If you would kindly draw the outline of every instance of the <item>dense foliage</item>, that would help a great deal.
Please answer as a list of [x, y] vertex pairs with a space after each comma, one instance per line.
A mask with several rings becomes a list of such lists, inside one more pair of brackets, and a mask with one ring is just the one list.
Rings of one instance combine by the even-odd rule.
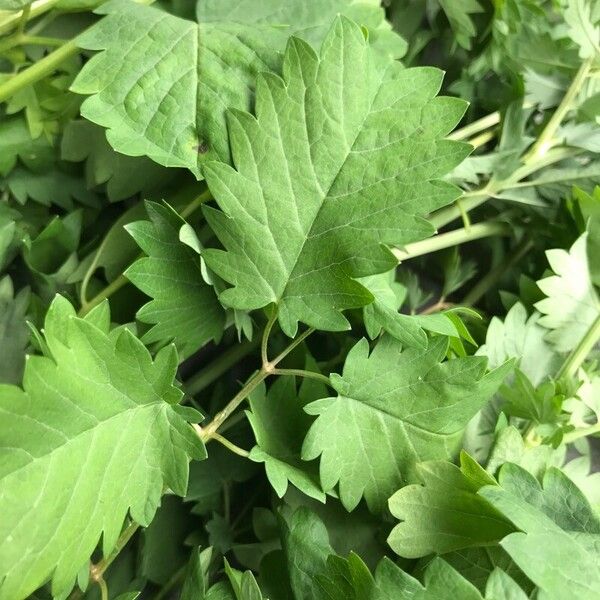
[[600, 2], [590, 0], [0, 0], [0, 600], [180, 598], [184, 600], [584, 600], [600, 598], [600, 199]]

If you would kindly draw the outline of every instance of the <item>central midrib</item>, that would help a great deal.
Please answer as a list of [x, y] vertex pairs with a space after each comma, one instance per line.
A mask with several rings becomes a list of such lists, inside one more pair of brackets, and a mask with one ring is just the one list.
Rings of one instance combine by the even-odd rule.
[[[357, 128], [351, 144], [340, 166], [335, 173], [327, 189], [323, 194], [321, 202], [309, 229], [302, 242], [295, 257], [291, 268], [289, 271], [286, 284], [280, 296], [277, 300], [278, 304], [285, 298], [289, 283], [295, 279], [293, 275], [295, 271], [306, 244], [311, 237], [313, 229], [324, 204], [337, 180], [343, 170], [348, 158], [351, 154], [361, 132], [363, 131], [365, 123], [372, 111], [373, 104], [378, 94], [382, 81], [387, 69], [381, 72], [381, 78], [375, 90], [370, 99], [369, 105], [362, 120], [361, 124]], [[317, 179], [311, 152], [311, 164], [315, 173], [315, 181], [320, 190], [321, 188], [320, 183]], [[369, 54], [369, 46], [365, 43], [363, 47], [365, 52]], [[305, 118], [304, 121], [306, 126], [306, 103], [303, 103], [304, 114]], [[314, 81], [316, 82], [321, 66], [321, 61], [319, 61], [319, 67]], [[307, 140], [310, 154], [310, 141], [307, 134]], [[342, 61], [345, 67], [344, 54], [342, 54]], [[312, 86], [316, 85], [313, 81]]]

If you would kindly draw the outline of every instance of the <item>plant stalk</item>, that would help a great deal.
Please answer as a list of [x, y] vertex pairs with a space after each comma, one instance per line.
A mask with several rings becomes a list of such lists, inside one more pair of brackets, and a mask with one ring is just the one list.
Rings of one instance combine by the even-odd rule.
[[251, 341], [247, 341], [234, 345], [224, 352], [214, 361], [205, 368], [188, 379], [185, 383], [185, 390], [190, 395], [196, 395], [210, 385], [242, 359], [256, 349], [258, 345], [258, 337]]
[[545, 154], [552, 146], [554, 142], [554, 137], [563, 120], [570, 110], [591, 70], [593, 62], [593, 57], [583, 61], [576, 75], [560, 103], [529, 152], [524, 159], [525, 164], [532, 163]]
[[405, 246], [404, 250], [396, 249], [393, 250], [394, 254], [399, 261], [405, 261], [426, 254], [475, 240], [487, 237], [501, 235], [510, 235], [511, 231], [507, 224], [496, 222], [488, 222], [486, 223], [480, 223], [445, 233], [420, 241]]
[[60, 47], [37, 62], [0, 85], [0, 102], [5, 101], [22, 89], [42, 79], [54, 71], [61, 64], [69, 58], [77, 53], [79, 49], [74, 40], [69, 40]]
[[26, 9], [30, 8], [25, 19], [30, 20], [50, 10], [57, 4], [59, 0], [38, 0], [33, 2], [22, 10], [6, 15], [4, 18], [0, 19], [0, 35], [12, 30], [15, 27], [19, 26], [25, 14]]
[[491, 288], [497, 283], [504, 274], [521, 260], [533, 247], [533, 241], [527, 238], [523, 238], [514, 251], [507, 259], [491, 269], [469, 292], [465, 297], [460, 306], [474, 306], [487, 292]]
[[[291, 342], [285, 350], [283, 351], [274, 359], [262, 364], [261, 368], [254, 374], [237, 394], [233, 398], [213, 419], [206, 427], [197, 429], [200, 438], [205, 443], [215, 436], [216, 432], [221, 426], [233, 413], [244, 400], [266, 379], [277, 372], [276, 368], [279, 363], [311, 334], [315, 331], [314, 328], [309, 328]], [[262, 338], [261, 347], [267, 347], [272, 325], [265, 327]]]

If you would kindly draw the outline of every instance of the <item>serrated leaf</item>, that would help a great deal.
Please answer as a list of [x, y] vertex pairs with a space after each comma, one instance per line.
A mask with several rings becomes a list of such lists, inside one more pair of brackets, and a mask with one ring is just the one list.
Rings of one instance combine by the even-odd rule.
[[175, 409], [183, 394], [172, 385], [178, 361], [172, 346], [163, 350], [152, 360], [147, 350], [127, 329], [118, 329], [110, 333], [75, 315], [74, 309], [64, 298], [57, 297], [50, 308], [45, 324], [45, 339], [53, 357], [30, 357], [25, 369], [24, 388], [3, 385], [0, 389], [0, 404], [3, 417], [0, 423], [0, 445], [2, 456], [0, 477], [0, 582], [0, 599], [21, 600], [51, 577], [54, 595], [68, 592], [78, 572], [87, 562], [101, 536], [104, 556], [113, 549], [127, 513], [139, 524], [148, 525], [154, 514], [165, 485], [181, 496], [186, 492], [189, 457], [204, 458], [205, 451], [194, 431]]
[[45, 206], [55, 205], [67, 211], [72, 210], [75, 205], [74, 200], [89, 207], [97, 207], [99, 203], [99, 197], [93, 192], [88, 189], [83, 178], [75, 173], [70, 173], [62, 170], [55, 164], [50, 170], [39, 172], [32, 172], [21, 167], [14, 168], [6, 178], [7, 187], [18, 202], [23, 205], [30, 199]]
[[477, 32], [471, 16], [473, 14], [485, 12], [477, 0], [439, 0], [439, 4], [445, 13], [451, 26], [458, 44], [467, 50], [471, 49], [472, 42], [472, 38], [475, 37]]
[[186, 222], [169, 207], [147, 202], [146, 208], [150, 221], [138, 221], [124, 226], [147, 256], [139, 259], [125, 271], [125, 276], [152, 299], [138, 311], [137, 318], [142, 322], [152, 324], [152, 328], [142, 336], [142, 341], [148, 343], [174, 341], [183, 357], [187, 357], [212, 339], [218, 340], [223, 332], [225, 313], [212, 287], [205, 282], [202, 276], [199, 256], [189, 247], [179, 240], [179, 230]]
[[64, 130], [61, 142], [61, 157], [65, 160], [75, 162], [85, 161], [85, 169], [87, 185], [90, 190], [106, 182], [106, 193], [111, 201], [123, 200], [140, 192], [145, 193], [161, 187], [172, 179], [179, 172], [173, 169], [168, 170], [143, 157], [132, 157], [117, 153], [108, 144], [104, 131], [89, 121], [75, 120], [68, 123]]
[[424, 462], [418, 465], [418, 472], [424, 485], [410, 485], [401, 489], [390, 498], [389, 505], [391, 513], [402, 522], [392, 530], [387, 542], [398, 555], [408, 558], [417, 558], [433, 553], [441, 554], [470, 547], [493, 544], [514, 531], [512, 524], [476, 493], [484, 485], [498, 485], [476, 462], [466, 455], [461, 455], [461, 468], [447, 462], [439, 461]]
[[544, 489], [533, 477], [510, 463], [503, 468], [500, 479], [501, 487], [486, 487], [478, 492], [498, 510], [511, 520], [520, 531], [509, 535], [500, 544], [533, 582], [540, 587], [544, 598], [551, 600], [574, 596], [583, 600], [596, 598], [600, 592], [600, 522], [576, 487], [556, 469], [550, 469], [544, 478]]
[[320, 471], [323, 490], [330, 490], [338, 483], [341, 503], [349, 510], [353, 509], [363, 496], [371, 510], [379, 512], [384, 509], [388, 498], [400, 487], [415, 478], [414, 468], [418, 462], [449, 457], [453, 454], [467, 423], [496, 390], [508, 372], [511, 365], [505, 365], [485, 376], [486, 360], [478, 357], [461, 358], [441, 363], [448, 344], [443, 338], [433, 338], [426, 350], [402, 349], [399, 343], [391, 338], [383, 338], [369, 355], [369, 345], [363, 338], [348, 354], [342, 376], [331, 374], [331, 381], [339, 396], [314, 402], [306, 407], [307, 412], [319, 416], [308, 432], [303, 448], [303, 458], [312, 459], [321, 456]]
[[510, 358], [516, 359], [520, 370], [528, 376], [534, 385], [541, 383], [546, 377], [554, 375], [562, 362], [562, 358], [555, 352], [550, 344], [546, 339], [547, 332], [545, 328], [540, 325], [540, 314], [536, 312], [528, 317], [526, 308], [520, 303], [516, 303], [508, 312], [503, 321], [497, 317], [493, 317], [486, 333], [486, 343], [477, 350], [477, 354], [487, 356], [491, 367], [498, 366]]
[[[251, 411], [246, 412], [258, 444], [250, 452], [250, 459], [259, 462], [264, 463], [267, 477], [278, 496], [283, 497], [290, 482], [308, 496], [324, 502], [325, 496], [319, 484], [317, 465], [308, 463], [301, 460], [302, 443], [313, 419], [303, 411], [304, 407], [310, 402], [326, 395], [326, 387], [321, 383], [307, 379], [303, 380], [297, 392], [293, 377], [281, 377], [273, 384], [266, 395], [262, 389], [249, 397]], [[316, 371], [314, 361], [309, 361], [307, 369]]]
[[363, 316], [367, 333], [371, 339], [375, 339], [383, 330], [407, 346], [426, 348], [427, 344], [427, 336], [416, 317], [402, 314], [398, 312], [406, 293], [406, 288], [395, 281], [395, 270], [392, 271], [359, 279], [360, 283], [373, 295], [374, 301], [363, 308]]
[[[232, 2], [201, 2], [198, 9], [199, 24], [176, 17], [157, 9], [122, 0], [114, 0], [103, 5], [96, 11], [107, 16], [77, 39], [81, 47], [92, 50], [105, 50], [85, 66], [72, 87], [75, 92], [94, 95], [82, 104], [82, 115], [89, 120], [108, 128], [107, 139], [117, 151], [134, 156], [146, 155], [162, 165], [186, 167], [199, 177], [201, 164], [208, 159], [230, 160], [224, 110], [233, 107], [248, 110], [251, 105], [256, 76], [263, 71], [279, 72], [281, 64], [281, 54], [290, 35], [296, 34], [319, 43], [336, 13], [350, 14], [374, 29], [388, 30], [379, 6], [355, 4], [352, 0], [328, 0], [307, 6], [304, 0], [290, 0], [271, 15], [276, 21], [272, 22], [263, 10], [245, 11], [246, 20], [241, 19], [243, 8], [231, 15]], [[397, 51], [404, 46], [399, 37]], [[382, 50], [389, 51], [388, 44]]]
[[235, 308], [249, 310], [276, 303], [280, 325], [287, 335], [294, 335], [299, 321], [324, 330], [347, 330], [348, 324], [340, 311], [372, 302], [372, 295], [354, 279], [390, 270], [397, 262], [384, 244], [401, 245], [430, 235], [433, 227], [421, 217], [456, 197], [456, 188], [437, 179], [463, 159], [468, 150], [465, 144], [439, 139], [453, 128], [465, 109], [461, 100], [435, 96], [441, 83], [441, 72], [428, 68], [402, 69], [398, 63], [383, 60], [370, 48], [360, 28], [345, 18], [337, 18], [318, 56], [308, 45], [295, 37], [289, 42], [284, 61], [284, 78], [263, 74], [257, 82], [256, 117], [235, 110], [229, 113], [229, 134], [236, 169], [222, 163], [208, 162], [203, 169], [208, 185], [223, 212], [207, 209], [204, 214], [226, 250], [206, 250], [203, 257], [215, 272], [235, 286], [220, 294], [223, 302]]
[[568, 0], [567, 7], [564, 12], [564, 18], [569, 27], [569, 31], [571, 38], [579, 45], [579, 56], [584, 59], [595, 57], [600, 57], [600, 24], [594, 20], [596, 15], [593, 15], [592, 10], [595, 4], [590, 0]]
[[542, 279], [536, 283], [547, 297], [534, 305], [543, 314], [538, 323], [551, 330], [547, 338], [559, 352], [567, 352], [575, 348], [594, 322], [600, 315], [600, 301], [591, 281], [586, 248], [587, 233], [583, 233], [576, 241], [569, 250], [553, 249], [546, 251], [547, 259], [555, 275]]
[[436, 557], [429, 564], [424, 575], [424, 582], [422, 583], [398, 567], [389, 558], [384, 558], [378, 566], [375, 574], [376, 584], [376, 592], [372, 595], [373, 600], [439, 600], [449, 598], [454, 598], [464, 600], [483, 600], [477, 589], [441, 558]]
[[36, 139], [32, 139], [24, 119], [18, 116], [0, 119], [0, 175], [6, 176], [14, 167], [18, 158], [29, 168], [37, 171], [51, 164], [54, 159], [54, 151], [47, 139], [43, 136]]

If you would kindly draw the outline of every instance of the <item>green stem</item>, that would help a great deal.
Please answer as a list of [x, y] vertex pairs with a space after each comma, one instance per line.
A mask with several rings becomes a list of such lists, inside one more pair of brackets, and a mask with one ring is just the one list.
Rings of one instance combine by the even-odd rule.
[[563, 377], [574, 377], [579, 368], [599, 340], [600, 342], [600, 315], [598, 315], [586, 333], [569, 355], [557, 373], [556, 378], [559, 379]]
[[519, 183], [522, 179], [543, 168], [579, 154], [582, 150], [566, 147], [552, 148], [543, 156], [539, 157], [536, 161], [525, 164], [515, 171], [512, 176], [504, 180], [492, 180], [480, 189], [466, 192], [456, 203], [432, 213], [428, 219], [433, 226], [438, 229], [463, 216], [463, 212], [468, 212], [483, 204], [489, 199], [494, 197], [504, 190], [527, 185], [529, 182]]
[[217, 414], [207, 426], [201, 429], [200, 436], [203, 442], [207, 443], [212, 438], [219, 428], [233, 413], [238, 407], [270, 374], [262, 368], [254, 374], [242, 388], [222, 410]]
[[563, 437], [563, 442], [566, 444], [570, 443], [578, 439], [599, 433], [600, 433], [600, 422], [595, 424], [588, 427], [580, 428], [570, 432], [566, 433]]
[[404, 250], [396, 249], [393, 251], [398, 260], [403, 261], [440, 250], [482, 238], [499, 235], [510, 235], [510, 229], [507, 224], [496, 222], [488, 222], [486, 223], [480, 223], [435, 236], [421, 241], [406, 245]]
[[[314, 332], [314, 328], [310, 328], [292, 341], [287, 348], [274, 359], [261, 366], [261, 367], [248, 381], [243, 387], [221, 411], [215, 415], [213, 419], [206, 427], [202, 428], [198, 427], [197, 430], [202, 441], [206, 443], [212, 438], [221, 426], [233, 413], [238, 407], [260, 384], [277, 370], [276, 367], [281, 361], [310, 335]], [[263, 343], [268, 336], [270, 331], [266, 327], [263, 333]]]
[[533, 242], [527, 238], [523, 238], [514, 251], [507, 259], [491, 269], [469, 292], [465, 297], [461, 305], [466, 306], [473, 306], [486, 294], [488, 290], [495, 286], [500, 279], [507, 271], [520, 262], [521, 259], [530, 251], [533, 246]]
[[103, 577], [99, 577], [97, 580], [97, 583], [100, 589], [101, 596], [101, 600], [109, 600], [109, 596], [107, 583]]
[[9, 14], [0, 20], [0, 35], [9, 31], [20, 24], [26, 8], [30, 8], [26, 19], [30, 20], [50, 10], [57, 4], [59, 0], [37, 0], [23, 9], [17, 12]]
[[453, 140], [465, 140], [500, 123], [501, 115], [499, 111], [496, 111], [477, 120], [461, 128], [456, 130], [449, 135], [448, 134], [448, 139]]
[[128, 543], [139, 528], [140, 527], [137, 523], [132, 521], [123, 531], [118, 539], [114, 548], [111, 552], [108, 557], [104, 558], [91, 568], [92, 578], [102, 578], [107, 570]]
[[251, 341], [247, 341], [234, 345], [224, 352], [214, 361], [205, 368], [188, 379], [185, 383], [185, 389], [188, 394], [193, 396], [199, 393], [215, 381], [243, 358], [255, 350], [260, 340], [256, 338]]
[[27, 4], [22, 10], [21, 16], [17, 25], [17, 34], [19, 35], [23, 34], [26, 25], [31, 13], [31, 4]]
[[89, 301], [82, 305], [78, 313], [78, 316], [82, 317], [89, 313], [93, 308], [112, 295], [129, 283], [129, 280], [122, 274], [105, 287], [95, 296]]
[[584, 83], [588, 76], [593, 64], [593, 58], [589, 58], [583, 62], [559, 105], [552, 115], [542, 132], [524, 159], [525, 164], [535, 161], [546, 153], [552, 146], [554, 142], [554, 137], [563, 120], [571, 109]]
[[[508, 189], [525, 177], [542, 168], [574, 154], [573, 148], [561, 148], [551, 149], [553, 139], [562, 121], [568, 113], [582, 86], [589, 74], [593, 60], [589, 59], [582, 63], [578, 72], [562, 100], [539, 137], [523, 160], [524, 165], [505, 181], [490, 181], [485, 187], [470, 194], [470, 197], [461, 199], [461, 208], [456, 204], [437, 211], [430, 216], [430, 221], [437, 229], [460, 217], [463, 211], [473, 210], [504, 189]], [[499, 113], [493, 113], [455, 132], [448, 138], [457, 140], [467, 138], [498, 123], [500, 119]]]
[[183, 579], [185, 575], [187, 566], [185, 565], [180, 568], [162, 588], [156, 594], [152, 600], [163, 600], [168, 597], [170, 593]]
[[7, 100], [20, 90], [42, 79], [51, 73], [55, 71], [57, 67], [70, 57], [78, 53], [78, 48], [74, 40], [66, 42], [66, 43], [31, 66], [16, 75], [0, 85], [0, 102]]
[[21, 35], [19, 41], [20, 45], [30, 45], [51, 46], [55, 46], [57, 47], [62, 46], [65, 40], [60, 38], [45, 36]]
[[217, 441], [232, 452], [244, 458], [248, 458], [250, 454], [249, 452], [241, 448], [217, 432], [213, 432], [211, 438], [208, 440], [213, 439]]
[[182, 218], [185, 219], [195, 212], [203, 204], [212, 199], [211, 192], [207, 189], [199, 195], [182, 209], [180, 213], [179, 213]]
[[264, 368], [269, 363], [268, 358], [268, 344], [271, 332], [273, 327], [276, 322], [277, 318], [277, 310], [275, 306], [273, 306], [271, 315], [270, 315], [267, 323], [262, 337], [261, 348], [261, 363]]
[[300, 369], [274, 369], [272, 372], [273, 375], [288, 376], [296, 376], [304, 378], [308, 378], [316, 380], [321, 382], [328, 386], [332, 385], [328, 377], [319, 373], [314, 372]]

